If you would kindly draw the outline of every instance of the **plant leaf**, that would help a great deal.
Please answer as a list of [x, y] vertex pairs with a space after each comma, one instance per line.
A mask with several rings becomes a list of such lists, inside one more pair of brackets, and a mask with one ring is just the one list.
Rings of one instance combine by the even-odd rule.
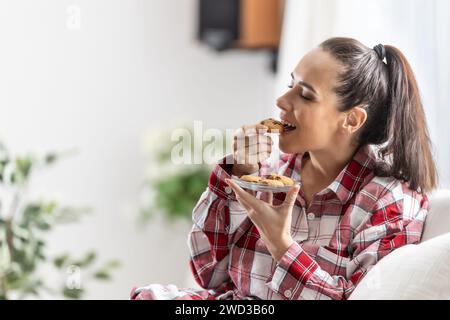
[[63, 268], [68, 262], [70, 258], [71, 257], [67, 254], [63, 254], [63, 255], [58, 256], [53, 259], [53, 264], [59, 269]]
[[64, 288], [62, 292], [63, 296], [70, 299], [81, 299], [82, 295], [84, 294], [84, 290], [82, 288], [78, 289], [74, 288], [73, 289], [65, 287]]
[[93, 274], [94, 278], [101, 280], [109, 280], [111, 277], [107, 271], [103, 270], [100, 270], [98, 271]]

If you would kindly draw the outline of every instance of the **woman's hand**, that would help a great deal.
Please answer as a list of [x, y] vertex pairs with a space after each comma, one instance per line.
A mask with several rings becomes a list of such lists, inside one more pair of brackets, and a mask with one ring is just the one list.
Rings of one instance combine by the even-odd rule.
[[272, 204], [273, 198], [273, 194], [269, 192], [267, 202], [258, 199], [251, 194], [247, 192], [231, 180], [227, 178], [226, 183], [234, 190], [238, 202], [246, 209], [248, 216], [257, 228], [263, 241], [266, 245], [268, 250], [276, 261], [279, 261], [294, 241], [290, 233], [292, 217], [292, 210], [300, 187], [296, 184], [287, 194], [285, 200], [281, 205], [275, 206]]
[[270, 137], [265, 135], [268, 129], [265, 125], [257, 124], [253, 125], [244, 126], [234, 132], [232, 148], [233, 152], [234, 163], [232, 171], [233, 175], [239, 176], [252, 173], [259, 170], [259, 163], [269, 158], [272, 148], [273, 141]]

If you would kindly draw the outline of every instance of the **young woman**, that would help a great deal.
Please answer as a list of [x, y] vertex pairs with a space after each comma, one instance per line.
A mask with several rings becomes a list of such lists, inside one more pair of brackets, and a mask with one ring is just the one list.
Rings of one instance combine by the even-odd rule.
[[[351, 38], [331, 38], [304, 56], [292, 72], [292, 81], [287, 92], [277, 100], [281, 120], [291, 124], [294, 129], [280, 135], [279, 147], [283, 154], [275, 168], [253, 160], [269, 157], [272, 142], [264, 133], [267, 128], [260, 125], [245, 126], [236, 132], [236, 140], [257, 134], [257, 148], [249, 143], [237, 150], [213, 170], [206, 190], [193, 211], [193, 228], [189, 236], [190, 265], [196, 281], [205, 290], [192, 290], [156, 285], [133, 290], [132, 297], [138, 299], [347, 299], [357, 284], [379, 260], [397, 248], [420, 241], [428, 207], [427, 194], [437, 186], [437, 173], [430, 149], [430, 141], [418, 87], [411, 68], [403, 54], [393, 46], [378, 45], [372, 49]], [[298, 181], [299, 185], [286, 194], [278, 193], [264, 197], [243, 190], [229, 178], [234, 175], [271, 173], [275, 171]], [[245, 163], [236, 163], [238, 158], [247, 159]]]

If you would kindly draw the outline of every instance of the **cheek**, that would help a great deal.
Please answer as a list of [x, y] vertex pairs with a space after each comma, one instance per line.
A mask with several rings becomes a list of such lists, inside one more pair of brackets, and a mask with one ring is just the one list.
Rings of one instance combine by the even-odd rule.
[[338, 130], [339, 112], [326, 107], [327, 106], [314, 105], [309, 106], [301, 106], [294, 111], [294, 116], [299, 126], [299, 130], [294, 134], [280, 138], [279, 145], [281, 151], [288, 153], [300, 153], [305, 151], [324, 148], [330, 144], [335, 139]]
[[298, 122], [303, 123], [302, 130], [298, 133], [303, 134], [314, 143], [319, 143], [317, 144], [325, 143], [335, 136], [338, 129], [338, 116], [335, 112], [325, 109], [326, 108], [321, 109], [317, 108], [316, 110], [309, 111], [302, 114], [303, 118]]

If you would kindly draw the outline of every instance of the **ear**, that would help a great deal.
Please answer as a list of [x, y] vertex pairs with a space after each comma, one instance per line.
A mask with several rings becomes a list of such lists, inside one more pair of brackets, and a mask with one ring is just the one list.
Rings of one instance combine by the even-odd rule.
[[366, 122], [367, 118], [367, 113], [365, 109], [361, 106], [356, 106], [358, 107], [354, 107], [348, 111], [346, 113], [344, 121], [342, 127], [348, 134], [352, 134], [359, 130], [364, 124]]

